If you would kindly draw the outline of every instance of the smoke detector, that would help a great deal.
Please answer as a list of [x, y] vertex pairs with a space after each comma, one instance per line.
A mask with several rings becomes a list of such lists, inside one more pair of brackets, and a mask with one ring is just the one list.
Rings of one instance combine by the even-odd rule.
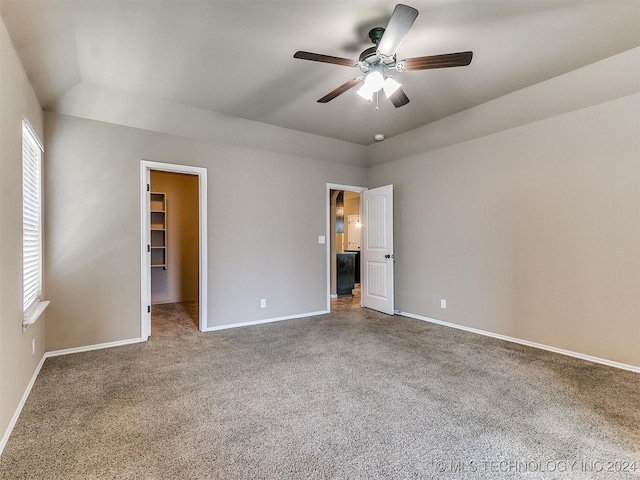
[[385, 138], [384, 134], [380, 133], [376, 134], [374, 136], [375, 141], [377, 141], [379, 142], [384, 140]]

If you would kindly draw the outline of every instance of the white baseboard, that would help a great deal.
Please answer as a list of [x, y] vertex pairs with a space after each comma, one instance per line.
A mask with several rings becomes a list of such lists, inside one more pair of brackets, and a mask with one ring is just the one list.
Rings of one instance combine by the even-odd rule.
[[540, 349], [549, 351], [576, 358], [638, 373], [640, 373], [640, 367], [626, 364], [602, 358], [571, 351], [555, 347], [503, 335], [470, 327], [460, 325], [402, 311], [396, 311], [397, 314], [402, 316], [432, 323], [465, 331], [519, 344]]
[[330, 297], [332, 299], [337, 299], [338, 297], [338, 295], [336, 294], [331, 294]]
[[5, 431], [0, 442], [0, 455], [1, 455], [7, 443], [24, 406], [39, 373], [47, 357], [45, 353], [42, 357], [34, 372], [12, 417], [10, 422]]
[[45, 354], [45, 358], [71, 354], [95, 350], [114, 347], [121, 346], [143, 342], [147, 340], [142, 338], [134, 338], [125, 340], [85, 346], [71, 348], [47, 352]]
[[233, 328], [264, 324], [282, 321], [286, 320], [302, 318], [316, 316], [330, 313], [329, 309], [322, 311], [312, 312], [288, 316], [278, 317], [267, 319], [238, 323], [224, 325], [218, 326], [207, 327], [202, 331], [206, 332], [222, 330]]

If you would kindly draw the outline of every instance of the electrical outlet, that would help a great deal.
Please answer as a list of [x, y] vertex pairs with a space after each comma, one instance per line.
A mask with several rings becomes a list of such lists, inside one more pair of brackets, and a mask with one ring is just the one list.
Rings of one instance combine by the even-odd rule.
[[441, 301], [440, 305], [442, 309], [446, 309], [447, 308], [446, 305], [446, 301], [445, 299], [441, 299]]
[[265, 299], [261, 299], [261, 300], [260, 304], [261, 308], [266, 308], [267, 304], [267, 300]]
[[33, 338], [32, 341], [32, 355], [35, 355], [36, 344], [35, 343], [35, 338]]

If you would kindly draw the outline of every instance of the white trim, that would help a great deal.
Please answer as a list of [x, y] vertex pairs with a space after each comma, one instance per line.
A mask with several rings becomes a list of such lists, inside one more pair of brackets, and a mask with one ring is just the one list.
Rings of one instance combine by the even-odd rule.
[[41, 151], [44, 153], [44, 145], [42, 141], [37, 133], [35, 129], [30, 122], [24, 115], [22, 118], [24, 123], [25, 123], [27, 128], [32, 136], [33, 136]]
[[207, 251], [207, 168], [183, 165], [141, 160], [140, 169], [141, 189], [140, 187], [141, 198], [140, 202], [141, 208], [140, 214], [141, 222], [141, 309], [140, 313], [141, 323], [141, 338], [147, 340], [151, 332], [151, 315], [147, 311], [147, 306], [151, 304], [151, 277], [150, 260], [146, 250], [149, 243], [149, 198], [146, 188], [150, 181], [150, 171], [152, 170], [175, 173], [192, 174], [198, 176], [199, 218], [199, 331], [206, 331], [207, 319], [208, 264]]
[[[361, 193], [369, 188], [338, 184], [328, 183], [326, 185], [326, 197], [325, 201], [326, 217], [326, 263], [327, 303], [327, 310], [331, 311], [331, 298], [333, 298], [331, 294], [331, 247], [332, 235], [330, 223], [330, 216], [331, 190], [340, 190]], [[362, 210], [362, 195], [360, 195], [360, 213]]]
[[47, 357], [46, 353], [42, 357], [33, 374], [11, 419], [0, 442], [0, 455], [1, 455], [7, 443], [29, 395], [43, 365]]
[[426, 317], [402, 311], [396, 311], [397, 314], [403, 316], [414, 319], [428, 322], [448, 327], [502, 340], [552, 352], [584, 360], [616, 368], [627, 370], [638, 373], [640, 373], [640, 366], [635, 366], [593, 356], [563, 349], [547, 345], [516, 338], [474, 328]]
[[234, 328], [250, 326], [271, 323], [282, 321], [309, 317], [327, 314], [329, 314], [331, 310], [326, 310], [324, 311], [319, 311], [293, 315], [266, 319], [232, 324], [223, 325], [219, 326], [208, 327], [203, 331], [208, 332], [229, 329]]
[[36, 322], [44, 312], [51, 302], [47, 300], [48, 301], [42, 301], [36, 302], [35, 306], [27, 311], [24, 316], [23, 325], [23, 332], [27, 330], [28, 327]]
[[140, 248], [141, 273], [140, 292], [140, 337], [146, 340], [150, 334], [150, 314], [148, 309], [151, 304], [150, 285], [150, 255], [147, 254], [147, 238], [150, 243], [150, 234], [146, 233], [150, 230], [150, 193], [147, 189], [147, 185], [150, 185], [150, 170], [144, 161], [141, 161], [140, 166], [140, 237], [141, 241]]
[[90, 345], [59, 350], [44, 353], [46, 358], [78, 353], [121, 346], [133, 344], [143, 342], [148, 339], [142, 338], [134, 338], [125, 340]]

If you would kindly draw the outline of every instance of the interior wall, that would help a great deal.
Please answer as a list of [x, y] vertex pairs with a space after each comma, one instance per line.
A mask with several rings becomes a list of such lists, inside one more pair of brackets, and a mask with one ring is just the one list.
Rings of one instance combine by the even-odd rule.
[[199, 217], [198, 176], [152, 170], [150, 174], [151, 192], [161, 192], [166, 194], [167, 269], [159, 268], [151, 268], [151, 304], [162, 303], [168, 303], [198, 300], [199, 262]]
[[[26, 117], [39, 137], [43, 139], [42, 111], [7, 32], [4, 22], [0, 19], [0, 226], [0, 428], [0, 436], [6, 431], [25, 391], [44, 353], [46, 313], [23, 333], [22, 328], [23, 314], [22, 307], [22, 120]], [[47, 156], [45, 151], [42, 168], [46, 170]], [[32, 340], [37, 346], [32, 355]]]
[[[210, 142], [50, 113], [45, 113], [48, 171], [45, 179], [48, 221], [46, 250], [51, 261], [45, 281], [52, 301], [48, 311], [47, 350], [54, 350], [140, 337], [140, 160], [145, 160], [189, 165], [208, 168], [208, 196], [208, 327], [326, 311], [326, 245], [318, 243], [318, 236], [326, 235], [326, 183], [362, 185], [367, 182], [367, 169], [293, 155]], [[267, 308], [260, 308], [260, 299], [267, 299]], [[291, 241], [279, 242], [284, 237]]]
[[[473, 140], [416, 155], [371, 168], [371, 186], [393, 183], [395, 191], [396, 307], [402, 311], [640, 367], [640, 95], [634, 94]], [[447, 299], [447, 309], [440, 309], [440, 299]]]

